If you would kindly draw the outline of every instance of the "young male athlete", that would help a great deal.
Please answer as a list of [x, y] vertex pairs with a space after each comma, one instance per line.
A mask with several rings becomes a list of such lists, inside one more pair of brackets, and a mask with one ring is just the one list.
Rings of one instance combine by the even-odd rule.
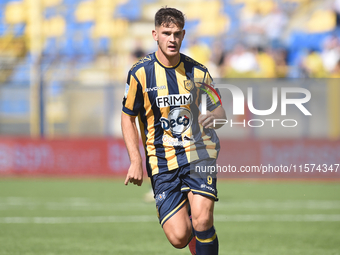
[[[170, 243], [177, 248], [183, 248], [190, 242], [189, 247], [192, 254], [203, 255], [218, 255], [218, 241], [213, 222], [214, 203], [217, 199], [216, 180], [215, 176], [209, 172], [195, 170], [215, 165], [219, 150], [219, 140], [213, 128], [213, 119], [225, 119], [225, 113], [220, 103], [218, 94], [211, 84], [212, 80], [207, 69], [196, 61], [180, 53], [181, 44], [185, 34], [184, 25], [184, 16], [179, 10], [166, 7], [160, 9], [155, 16], [155, 29], [151, 32], [158, 45], [157, 51], [139, 60], [129, 71], [125, 92], [121, 119], [123, 136], [129, 153], [131, 163], [126, 177], [125, 184], [132, 183], [139, 186], [143, 183], [143, 174], [142, 161], [138, 146], [138, 133], [134, 117], [138, 116], [142, 139], [145, 147], [147, 171], [153, 187], [159, 221]], [[203, 98], [203, 93], [210, 94]]]

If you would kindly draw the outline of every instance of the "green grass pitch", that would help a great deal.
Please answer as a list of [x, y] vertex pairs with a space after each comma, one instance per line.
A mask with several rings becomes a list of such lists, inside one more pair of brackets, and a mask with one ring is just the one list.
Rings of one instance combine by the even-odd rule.
[[[59, 179], [22, 179], [2, 178], [0, 182], [0, 255], [74, 255], [107, 254], [122, 255], [159, 255], [190, 254], [188, 248], [177, 250], [169, 244], [157, 220], [155, 204], [143, 202], [143, 195], [151, 188], [146, 180], [141, 188], [130, 184], [127, 188], [123, 184], [123, 180]], [[313, 182], [245, 181], [219, 180], [218, 187], [220, 201], [215, 204], [215, 223], [220, 245], [220, 255], [333, 255], [340, 254], [340, 184], [333, 182], [322, 183]]]

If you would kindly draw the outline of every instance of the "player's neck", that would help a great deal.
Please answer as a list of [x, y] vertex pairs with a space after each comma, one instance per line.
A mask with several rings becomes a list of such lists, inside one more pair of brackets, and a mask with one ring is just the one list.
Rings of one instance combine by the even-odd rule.
[[172, 57], [169, 57], [163, 54], [161, 50], [158, 49], [156, 52], [156, 56], [159, 61], [160, 61], [162, 65], [169, 67], [171, 67], [177, 65], [180, 59], [180, 54], [178, 54]]

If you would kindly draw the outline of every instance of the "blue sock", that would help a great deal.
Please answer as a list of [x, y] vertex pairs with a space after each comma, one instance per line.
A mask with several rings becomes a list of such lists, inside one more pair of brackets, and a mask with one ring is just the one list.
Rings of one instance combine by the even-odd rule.
[[195, 231], [196, 241], [196, 254], [199, 255], [218, 255], [218, 249], [219, 247], [218, 240], [214, 226], [211, 227], [211, 228], [205, 231]]

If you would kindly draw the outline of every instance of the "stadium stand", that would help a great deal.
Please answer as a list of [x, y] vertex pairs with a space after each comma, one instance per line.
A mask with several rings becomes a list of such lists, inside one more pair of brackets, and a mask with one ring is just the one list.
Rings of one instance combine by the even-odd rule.
[[[0, 78], [1, 86], [18, 86], [29, 87], [31, 79], [32, 56], [39, 50], [41, 57], [41, 77], [51, 96], [63, 96], [62, 86], [68, 82], [80, 86], [92, 84], [94, 86], [124, 84], [126, 77], [126, 72], [135, 60], [132, 56], [137, 44], [145, 54], [154, 51], [155, 45], [150, 33], [153, 27], [153, 15], [161, 6], [170, 5], [167, 0], [56, 0], [0, 0]], [[260, 2], [253, 0], [237, 0], [185, 1], [173, 0], [171, 6], [180, 8], [186, 15], [187, 36], [183, 43], [183, 51], [202, 61], [202, 63], [208, 65], [215, 77], [228, 77], [235, 75], [239, 77], [274, 77], [302, 78], [313, 74], [306, 72], [306, 67], [320, 63], [318, 53], [324, 59], [330, 51], [340, 52], [338, 43], [331, 49], [326, 49], [325, 42], [331, 37], [340, 38], [340, 30], [336, 22], [336, 14], [331, 7], [333, 0], [264, 0]], [[230, 72], [230, 59], [236, 54], [238, 44], [243, 46], [247, 57], [251, 56], [254, 61], [253, 71], [241, 73]], [[319, 73], [317, 77], [334, 77], [336, 72], [333, 58], [323, 72]], [[302, 65], [309, 61], [309, 65]], [[313, 50], [314, 55], [310, 56]]]
[[[239, 43], [247, 44], [242, 28], [250, 22], [254, 22], [250, 28], [254, 28], [253, 24], [258, 24], [257, 28], [262, 34], [265, 29], [262, 23], [277, 9], [289, 17], [289, 22], [283, 29], [278, 46], [286, 49], [288, 53], [287, 64], [291, 66], [296, 64], [305, 49], [322, 50], [322, 43], [325, 38], [336, 31], [335, 14], [323, 3], [326, 1], [292, 0], [280, 0], [276, 1], [270, 0], [261, 1], [261, 5], [252, 0], [215, 0], [213, 1], [180, 1], [181, 7], [187, 15], [187, 29], [198, 44], [203, 44], [211, 48], [216, 40], [222, 40], [225, 51], [232, 51], [235, 45]], [[51, 1], [42, 1], [42, 18], [41, 32], [43, 43], [42, 56], [55, 56], [64, 55], [77, 60], [84, 56], [88, 56], [94, 61], [98, 54], [109, 54], [115, 59], [128, 58], [132, 42], [139, 38], [126, 38], [133, 26], [142, 27], [144, 23], [152, 25], [151, 17], [145, 18], [146, 10], [154, 10], [167, 3], [163, 1], [147, 0], [142, 1], [132, 0], [93, 0], [89, 1], [73, 0], [55, 0]], [[7, 34], [17, 38], [26, 36], [24, 40], [27, 48], [30, 48], [29, 30], [32, 25], [27, 12], [27, 7], [32, 5], [31, 0], [13, 1], [6, 1], [2, 0], [0, 14], [0, 34], [3, 39]], [[148, 51], [154, 49], [152, 39], [141, 38], [143, 46]], [[28, 77], [19, 70], [24, 70], [20, 65], [17, 71], [13, 72], [14, 79], [22, 74], [23, 79]], [[266, 37], [262, 46], [269, 47]], [[302, 20], [306, 21], [306, 25], [296, 24]], [[117, 79], [122, 80], [126, 78], [118, 75]], [[188, 42], [184, 42], [184, 47], [189, 47]], [[129, 65], [128, 61], [124, 61], [123, 64]], [[180, 2], [174, 1], [174, 6]], [[249, 46], [256, 47], [256, 43]], [[299, 29], [302, 25], [305, 29]]]

